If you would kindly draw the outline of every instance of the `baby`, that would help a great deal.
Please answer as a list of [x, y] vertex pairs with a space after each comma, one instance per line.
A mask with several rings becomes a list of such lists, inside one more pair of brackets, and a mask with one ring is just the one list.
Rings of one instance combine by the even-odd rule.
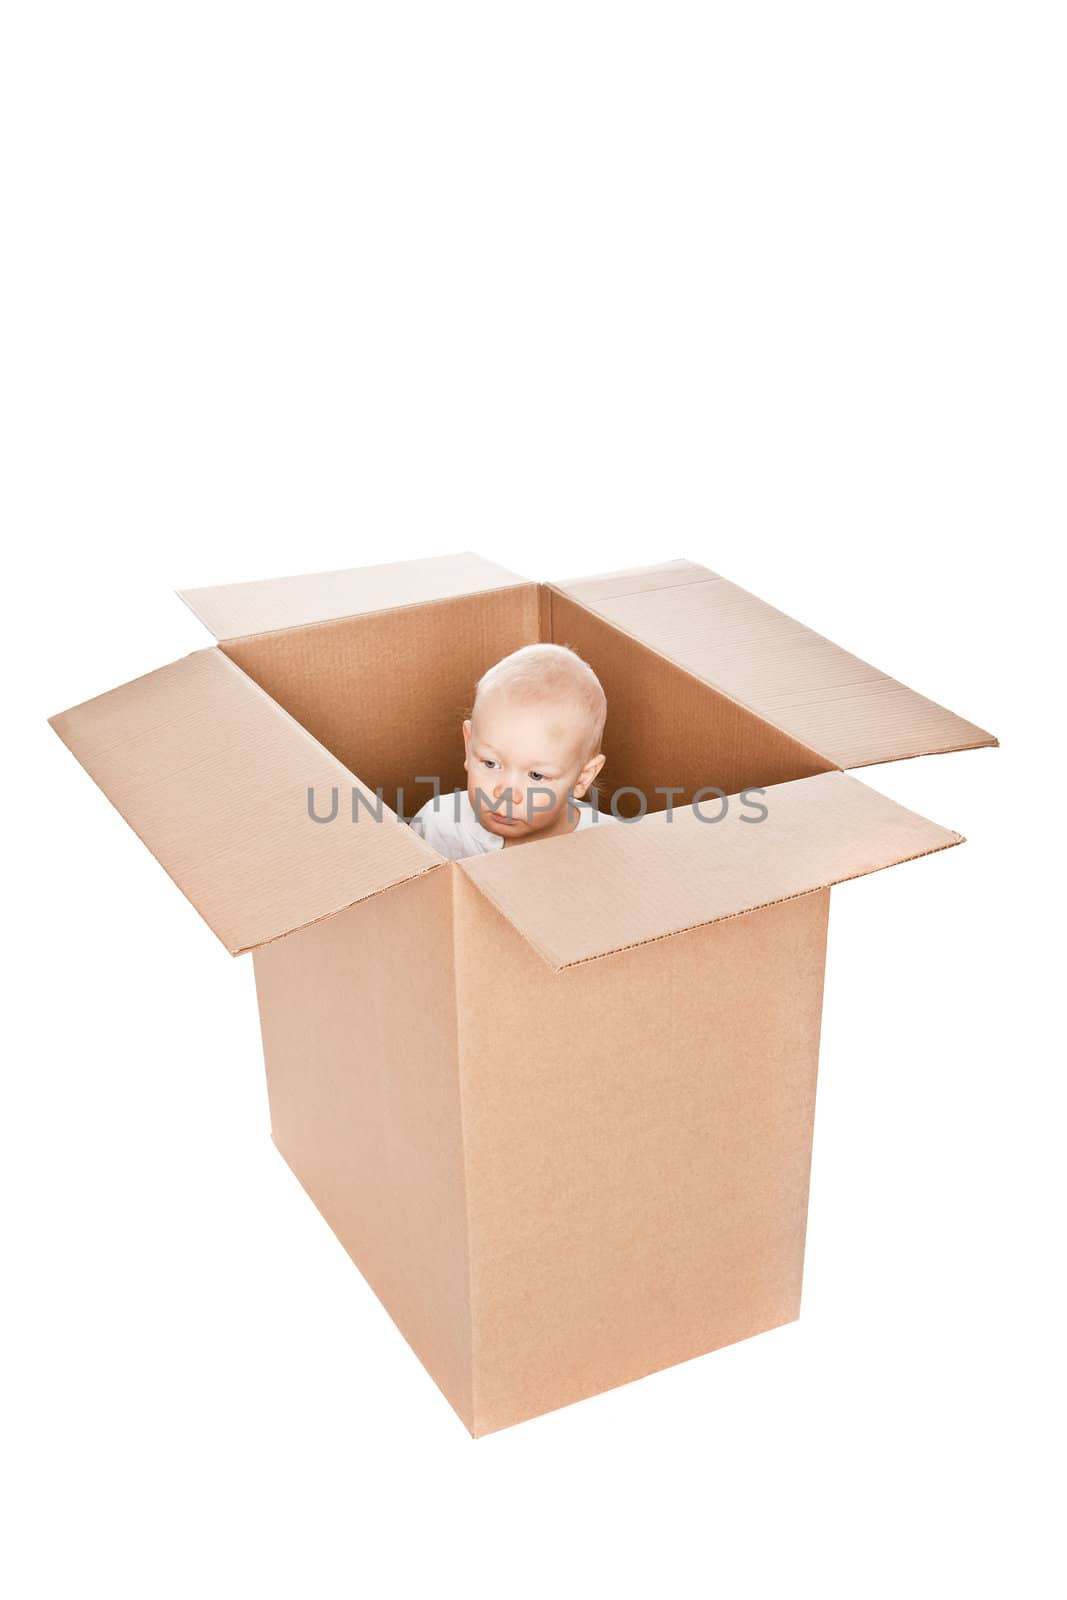
[[606, 717], [606, 697], [596, 674], [573, 650], [556, 644], [534, 644], [520, 648], [496, 663], [478, 680], [471, 717], [462, 723], [468, 784], [466, 792], [439, 795], [427, 802], [412, 819], [410, 827], [442, 856], [453, 859], [572, 832], [599, 819], [593, 806], [581, 801], [606, 761], [599, 748]]

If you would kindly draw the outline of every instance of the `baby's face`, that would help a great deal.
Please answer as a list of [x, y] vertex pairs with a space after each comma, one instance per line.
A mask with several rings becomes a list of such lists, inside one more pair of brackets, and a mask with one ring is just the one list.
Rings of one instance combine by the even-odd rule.
[[605, 760], [602, 755], [586, 758], [591, 728], [580, 708], [567, 702], [520, 704], [503, 690], [480, 695], [471, 720], [463, 723], [469, 798], [478, 820], [486, 829], [507, 841], [570, 831], [577, 814], [568, 812], [568, 792], [581, 799]]

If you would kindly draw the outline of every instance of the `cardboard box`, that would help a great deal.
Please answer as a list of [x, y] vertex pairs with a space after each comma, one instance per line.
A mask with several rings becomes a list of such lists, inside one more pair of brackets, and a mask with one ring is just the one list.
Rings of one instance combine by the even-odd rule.
[[[997, 743], [989, 734], [918, 695], [711, 572], [684, 560], [560, 585], [531, 583], [471, 554], [191, 592], [182, 595], [219, 642], [51, 719], [56, 731], [231, 952], [253, 951], [274, 1142], [473, 1436], [490, 1432], [795, 1319], [799, 1314], [830, 885], [959, 843], [961, 837], [897, 805], [845, 773], [868, 763]], [[416, 780], [437, 775], [445, 791], [466, 786], [459, 729], [480, 674], [503, 654], [537, 639], [570, 644], [597, 670], [609, 698], [602, 797], [624, 785], [649, 796], [649, 815], [454, 863], [443, 860], [394, 815], [412, 815], [431, 792]], [[742, 807], [691, 804], [708, 784], [732, 796], [758, 786], [768, 813], [758, 826]], [[336, 789], [339, 813], [328, 825], [310, 820], [308, 790], [323, 816]], [[630, 792], [618, 812], [640, 811]]]

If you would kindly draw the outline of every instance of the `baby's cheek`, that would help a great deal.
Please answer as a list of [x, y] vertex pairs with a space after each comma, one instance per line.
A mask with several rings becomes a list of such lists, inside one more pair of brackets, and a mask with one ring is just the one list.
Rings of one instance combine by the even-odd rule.
[[552, 790], [550, 801], [549, 794], [543, 791], [534, 790], [528, 797], [531, 813], [538, 825], [546, 825], [555, 819], [566, 796]]

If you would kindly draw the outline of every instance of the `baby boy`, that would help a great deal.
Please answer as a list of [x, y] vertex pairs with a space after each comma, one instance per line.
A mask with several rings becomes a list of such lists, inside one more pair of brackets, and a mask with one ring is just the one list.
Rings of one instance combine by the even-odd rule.
[[599, 749], [606, 717], [606, 697], [596, 674], [573, 650], [553, 643], [523, 646], [494, 665], [478, 680], [471, 717], [462, 724], [468, 785], [465, 793], [441, 794], [427, 802], [412, 819], [411, 827], [442, 856], [453, 859], [569, 833], [598, 821], [596, 809], [582, 800], [606, 760]]

